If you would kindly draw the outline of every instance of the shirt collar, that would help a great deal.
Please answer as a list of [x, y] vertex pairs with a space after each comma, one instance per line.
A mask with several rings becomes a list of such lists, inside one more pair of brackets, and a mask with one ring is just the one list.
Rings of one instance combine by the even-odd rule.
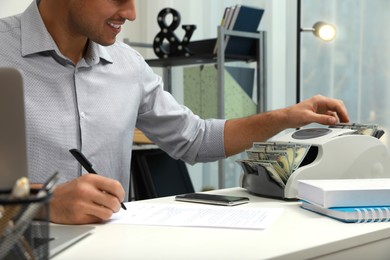
[[[38, 7], [39, 0], [37, 0], [32, 2], [30, 6], [25, 10], [21, 17], [21, 34], [22, 56], [26, 56], [38, 53], [45, 52], [54, 52], [60, 57], [66, 59], [61, 53], [53, 39], [47, 30], [41, 17], [39, 12]], [[90, 42], [85, 60], [90, 65], [94, 65], [98, 63], [102, 59], [109, 63], [113, 63], [112, 57], [111, 57], [106, 48], [94, 42]]]

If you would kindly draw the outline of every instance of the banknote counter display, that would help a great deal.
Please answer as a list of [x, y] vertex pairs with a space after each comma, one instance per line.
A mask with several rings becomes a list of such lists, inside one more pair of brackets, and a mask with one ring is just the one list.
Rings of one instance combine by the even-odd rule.
[[390, 154], [385, 145], [379, 139], [385, 133], [377, 125], [361, 124], [338, 124], [330, 127], [303, 128], [277, 137], [269, 141], [253, 143], [252, 148], [247, 150], [247, 159], [237, 161], [243, 169], [243, 174], [241, 186], [245, 188], [251, 193], [262, 196], [290, 200], [297, 200], [297, 180], [314, 179], [343, 179], [366, 178], [390, 178]]

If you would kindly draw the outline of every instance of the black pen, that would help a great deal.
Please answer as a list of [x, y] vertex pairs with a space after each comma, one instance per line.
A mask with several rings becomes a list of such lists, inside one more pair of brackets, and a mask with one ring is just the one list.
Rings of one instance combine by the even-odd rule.
[[[88, 173], [94, 174], [98, 174], [97, 173], [92, 167], [92, 165], [86, 157], [77, 149], [72, 149], [68, 151], [76, 158], [76, 159]], [[128, 210], [127, 209], [123, 203], [121, 201], [121, 206], [124, 210]]]

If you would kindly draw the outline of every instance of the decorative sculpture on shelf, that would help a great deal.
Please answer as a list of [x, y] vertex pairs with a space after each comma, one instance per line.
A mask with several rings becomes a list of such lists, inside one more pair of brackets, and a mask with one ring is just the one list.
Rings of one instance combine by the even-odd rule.
[[[163, 58], [182, 56], [190, 56], [192, 52], [188, 49], [188, 45], [191, 37], [196, 28], [196, 25], [184, 25], [181, 27], [185, 30], [185, 34], [182, 41], [180, 41], [174, 32], [179, 26], [181, 18], [179, 12], [174, 9], [170, 8], [165, 8], [158, 13], [157, 21], [161, 30], [154, 38], [153, 47], [155, 53], [158, 57]], [[172, 14], [172, 23], [168, 26], [166, 22], [166, 16]]]

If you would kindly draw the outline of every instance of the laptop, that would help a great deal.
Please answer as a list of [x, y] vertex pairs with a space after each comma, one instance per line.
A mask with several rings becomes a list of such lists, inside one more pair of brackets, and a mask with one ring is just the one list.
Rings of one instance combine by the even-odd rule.
[[9, 192], [19, 178], [28, 176], [27, 159], [25, 124], [24, 97], [23, 90], [23, 79], [21, 73], [15, 68], [0, 68], [0, 192]]
[[[25, 126], [24, 93], [23, 88], [23, 79], [22, 74], [19, 70], [12, 68], [0, 67], [0, 192], [10, 192], [18, 179], [22, 177], [28, 177], [26, 133]], [[70, 226], [50, 225], [50, 232], [49, 253], [50, 257], [54, 256], [73, 245], [90, 234], [90, 231], [95, 227], [87, 226]]]
[[83, 239], [89, 236], [94, 228], [93, 226], [86, 226], [82, 225], [78, 226], [58, 225], [50, 225], [50, 232], [49, 253], [49, 257], [51, 258], [62, 252], [78, 242]]

